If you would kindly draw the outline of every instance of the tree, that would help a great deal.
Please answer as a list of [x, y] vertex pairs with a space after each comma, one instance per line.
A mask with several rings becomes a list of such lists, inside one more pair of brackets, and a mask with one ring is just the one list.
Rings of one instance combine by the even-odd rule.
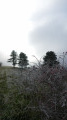
[[43, 57], [44, 63], [45, 64], [49, 64], [47, 65], [52, 66], [56, 64], [59, 64], [58, 60], [57, 62], [57, 57], [55, 53], [53, 51], [49, 51], [45, 54], [47, 55]]
[[11, 58], [7, 60], [9, 61], [7, 62], [11, 62], [14, 68], [17, 63], [17, 54], [14, 50], [11, 52], [11, 56], [10, 54]]
[[23, 68], [27, 66], [28, 64], [28, 62], [27, 57], [25, 53], [21, 52], [19, 55], [19, 60], [18, 58], [19, 62], [18, 63], [21, 68]]
[[2, 62], [0, 62], [0, 67], [2, 67]]

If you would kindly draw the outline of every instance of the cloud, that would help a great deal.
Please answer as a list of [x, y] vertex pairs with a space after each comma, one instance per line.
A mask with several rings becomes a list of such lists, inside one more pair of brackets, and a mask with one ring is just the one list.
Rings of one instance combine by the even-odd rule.
[[54, 4], [51, 4], [47, 10], [43, 9], [35, 14], [32, 19], [32, 21], [34, 25], [34, 29], [30, 34], [30, 43], [34, 45], [32, 46], [34, 46], [36, 50], [38, 55], [40, 56], [44, 55], [45, 52], [52, 50], [58, 52], [66, 51], [67, 47], [67, 7], [66, 9], [67, 2], [66, 0], [62, 1], [64, 0], [56, 0], [53, 2], [54, 1], [50, 2]]

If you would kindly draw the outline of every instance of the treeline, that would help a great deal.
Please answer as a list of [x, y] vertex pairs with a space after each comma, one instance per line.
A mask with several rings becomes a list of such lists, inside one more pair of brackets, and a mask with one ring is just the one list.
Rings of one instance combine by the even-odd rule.
[[[27, 55], [25, 53], [21, 52], [20, 52], [19, 56], [15, 50], [13, 50], [10, 55], [10, 59], [8, 59], [8, 62], [11, 62], [14, 68], [18, 63], [18, 65], [20, 68], [24, 68], [28, 66], [26, 65], [29, 65], [29, 61]], [[50, 66], [50, 67], [55, 65], [60, 63], [57, 61], [57, 56], [53, 51], [49, 51], [45, 54], [47, 55], [43, 57], [43, 64], [41, 65], [46, 65], [46, 64]]]

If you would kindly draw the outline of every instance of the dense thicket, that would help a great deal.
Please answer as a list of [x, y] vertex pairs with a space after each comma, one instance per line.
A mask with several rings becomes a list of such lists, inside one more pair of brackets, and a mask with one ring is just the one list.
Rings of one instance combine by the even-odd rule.
[[23, 70], [21, 74], [20, 75], [20, 70], [16, 68], [17, 69], [6, 68], [4, 69], [0, 68], [0, 105], [0, 120], [66, 120], [67, 116], [67, 71], [63, 68], [62, 67], [57, 65], [58, 66], [52, 67], [48, 67], [48, 65], [44, 65], [46, 66], [39, 66], [39, 68], [26, 68], [26, 70]]

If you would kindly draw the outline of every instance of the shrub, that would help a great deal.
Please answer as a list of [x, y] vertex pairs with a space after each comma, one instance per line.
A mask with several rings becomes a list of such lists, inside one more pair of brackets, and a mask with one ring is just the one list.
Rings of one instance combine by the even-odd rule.
[[22, 72], [22, 76], [20, 73], [19, 68], [16, 72], [16, 69], [12, 69], [12, 73], [10, 69], [10, 75], [13, 77], [8, 78], [8, 74], [4, 74], [4, 76], [3, 78], [0, 74], [0, 81], [2, 80], [4, 79], [5, 80], [4, 84], [3, 82], [0, 82], [1, 84], [1, 90], [3, 90], [0, 95], [1, 99], [0, 99], [2, 107], [0, 109], [2, 114], [0, 116], [0, 120], [45, 120], [66, 120], [67, 116], [67, 100], [67, 93], [66, 89], [67, 81], [67, 71], [59, 65], [50, 68], [48, 65], [42, 66], [40, 63], [38, 68], [35, 67], [31, 69], [32, 68], [27, 69], [27, 70]]

